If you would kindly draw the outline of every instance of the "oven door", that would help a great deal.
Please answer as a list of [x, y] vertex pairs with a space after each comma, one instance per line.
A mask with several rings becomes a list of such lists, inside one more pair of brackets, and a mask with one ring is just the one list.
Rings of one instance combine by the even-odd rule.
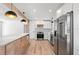
[[38, 32], [37, 35], [37, 39], [44, 39], [44, 33], [40, 32]]

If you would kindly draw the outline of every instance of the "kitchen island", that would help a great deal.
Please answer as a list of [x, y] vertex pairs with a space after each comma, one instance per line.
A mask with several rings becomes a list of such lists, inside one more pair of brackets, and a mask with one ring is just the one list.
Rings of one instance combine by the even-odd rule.
[[2, 37], [2, 39], [0, 43], [0, 54], [3, 55], [23, 55], [25, 50], [26, 50], [29, 45], [29, 33], [25, 33], [18, 35], [6, 36]]

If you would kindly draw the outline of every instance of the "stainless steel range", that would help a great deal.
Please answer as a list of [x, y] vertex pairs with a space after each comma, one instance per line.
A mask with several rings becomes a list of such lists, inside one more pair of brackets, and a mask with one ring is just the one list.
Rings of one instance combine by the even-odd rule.
[[37, 32], [37, 40], [42, 39], [43, 41], [44, 37], [44, 33], [42, 32]]

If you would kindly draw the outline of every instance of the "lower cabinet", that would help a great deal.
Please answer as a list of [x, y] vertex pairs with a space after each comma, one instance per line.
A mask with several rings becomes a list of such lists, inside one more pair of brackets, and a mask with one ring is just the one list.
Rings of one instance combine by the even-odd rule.
[[15, 48], [15, 52], [16, 50], [15, 54], [17, 55], [21, 54], [19, 55], [22, 55], [26, 54], [27, 49], [29, 45], [29, 43], [28, 39], [25, 38], [27, 37], [24, 37], [22, 38], [18, 41], [16, 41]]
[[0, 54], [3, 55], [1, 54], [6, 55], [22, 55], [26, 54], [27, 49], [29, 45], [29, 41], [27, 37], [28, 36], [23, 36], [25, 37], [22, 37], [12, 42], [11, 42], [4, 47], [6, 48], [2, 47], [4, 48], [0, 48]]
[[5, 55], [5, 46], [0, 46], [0, 55]]
[[10, 42], [7, 46], [6, 44], [6, 50], [5, 54], [10, 55], [15, 54], [16, 51], [14, 50], [16, 49], [15, 46], [15, 41], [11, 43]]

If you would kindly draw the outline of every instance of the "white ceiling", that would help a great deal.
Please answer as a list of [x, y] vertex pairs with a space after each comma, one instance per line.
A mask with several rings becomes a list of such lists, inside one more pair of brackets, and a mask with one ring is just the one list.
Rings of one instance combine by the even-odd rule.
[[14, 3], [14, 4], [21, 12], [25, 12], [25, 17], [26, 15], [28, 19], [31, 20], [50, 20], [53, 16], [54, 18], [56, 13], [54, 12], [60, 7], [64, 4], [62, 3]]

